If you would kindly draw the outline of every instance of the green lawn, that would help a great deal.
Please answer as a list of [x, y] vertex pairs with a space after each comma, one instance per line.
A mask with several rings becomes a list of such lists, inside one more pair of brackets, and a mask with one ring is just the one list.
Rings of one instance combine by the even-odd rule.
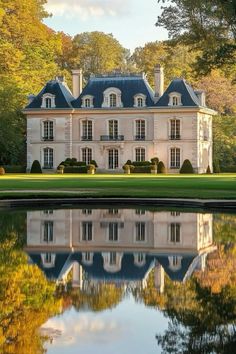
[[122, 175], [107, 175], [103, 174], [93, 175], [78, 175], [72, 174], [60, 175], [56, 174], [46, 175], [22, 174], [7, 174], [0, 177], [0, 199], [16, 196], [30, 197], [37, 196], [74, 196], [78, 197], [82, 196], [99, 197], [142, 197], [199, 198], [208, 199], [206, 198], [218, 199], [236, 199], [236, 174], [198, 175], [146, 175], [142, 174]]

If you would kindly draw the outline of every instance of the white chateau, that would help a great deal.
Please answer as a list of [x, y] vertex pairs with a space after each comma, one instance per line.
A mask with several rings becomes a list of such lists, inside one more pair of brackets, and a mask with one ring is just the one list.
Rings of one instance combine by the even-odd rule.
[[162, 292], [165, 272], [172, 280], [181, 282], [187, 280], [196, 269], [204, 270], [207, 256], [217, 248], [213, 245], [212, 214], [186, 213], [174, 211], [155, 212], [147, 210], [137, 209], [66, 209], [64, 210], [55, 210], [33, 211], [27, 212], [27, 245], [25, 249], [33, 263], [38, 265], [49, 279], [53, 279], [59, 282], [65, 282], [69, 272], [73, 269], [73, 282], [75, 286], [83, 287], [84, 282], [83, 273], [88, 274], [85, 278], [91, 280], [93, 284], [106, 281], [122, 284], [129, 283], [145, 286], [145, 282], [151, 269], [155, 269], [155, 280], [157, 288]]
[[37, 96], [29, 95], [29, 103], [24, 111], [27, 117], [27, 167], [29, 170], [34, 160], [39, 160], [44, 169], [56, 169], [59, 164], [67, 158], [75, 158], [88, 164], [92, 160], [96, 161], [100, 171], [109, 170], [122, 171], [122, 167], [127, 160], [136, 161], [144, 161], [156, 157], [163, 161], [169, 173], [177, 173], [185, 159], [190, 159], [196, 173], [204, 173], [209, 165], [212, 171], [212, 116], [216, 113], [205, 106], [205, 96], [203, 91], [196, 91], [183, 79], [174, 79], [164, 92], [164, 77], [163, 68], [158, 65], [154, 69], [155, 83], [154, 91], [150, 86], [144, 74], [126, 74], [92, 75], [84, 88], [82, 86], [83, 79], [81, 70], [72, 70], [73, 84], [73, 95], [62, 77], [49, 81]]

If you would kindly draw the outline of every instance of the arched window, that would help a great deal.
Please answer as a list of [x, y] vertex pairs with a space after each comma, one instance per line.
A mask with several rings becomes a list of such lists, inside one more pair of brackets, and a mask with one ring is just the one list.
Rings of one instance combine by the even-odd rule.
[[136, 131], [135, 140], [145, 140], [145, 120], [136, 120], [135, 123], [135, 129]]
[[145, 149], [143, 148], [136, 148], [135, 151], [135, 161], [139, 162], [144, 161], [145, 161]]
[[53, 149], [51, 148], [45, 148], [43, 151], [43, 157], [44, 161], [43, 165], [45, 169], [49, 169], [53, 168]]
[[48, 141], [52, 141], [54, 138], [54, 125], [53, 121], [51, 121], [47, 120], [49, 121], [44, 121], [43, 124], [43, 140]]
[[48, 93], [46, 93], [42, 95], [42, 103], [41, 108], [54, 108], [56, 107], [55, 102], [55, 95]]
[[173, 96], [172, 99], [172, 104], [173, 106], [177, 106], [178, 104], [178, 97], [177, 96]]
[[182, 105], [181, 98], [181, 94], [177, 92], [171, 92], [169, 95], [169, 101], [168, 105], [171, 106], [178, 106]]
[[170, 168], [180, 168], [180, 149], [178, 148], [171, 148], [170, 151]]
[[139, 97], [137, 99], [137, 106], [139, 107], [143, 107], [143, 98]]
[[85, 101], [85, 107], [89, 107], [88, 108], [91, 106], [91, 102], [89, 98], [86, 98]]
[[82, 151], [82, 161], [86, 163], [87, 165], [90, 164], [90, 163], [92, 159], [92, 149], [90, 148], [83, 148]]
[[92, 134], [93, 136], [92, 127], [92, 121], [90, 120], [83, 120], [82, 123], [82, 140], [92, 140]]
[[117, 99], [116, 94], [112, 93], [109, 95], [109, 106], [112, 107], [117, 107]]

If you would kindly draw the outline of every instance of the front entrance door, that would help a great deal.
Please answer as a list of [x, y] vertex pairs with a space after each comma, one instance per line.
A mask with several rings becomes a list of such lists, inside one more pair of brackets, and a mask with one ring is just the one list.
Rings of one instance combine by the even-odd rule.
[[116, 149], [112, 149], [108, 150], [108, 168], [110, 169], [114, 169], [118, 168], [118, 150]]

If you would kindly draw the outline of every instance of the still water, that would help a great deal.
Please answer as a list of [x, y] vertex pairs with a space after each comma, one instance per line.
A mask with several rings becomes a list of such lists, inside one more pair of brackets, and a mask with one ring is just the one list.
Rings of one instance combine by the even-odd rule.
[[210, 353], [235, 353], [236, 346], [236, 214], [201, 212], [188, 212], [181, 210], [162, 210], [100, 207], [92, 209], [88, 207], [75, 209], [58, 209], [19, 211], [0, 210], [0, 353], [35, 354], [41, 353], [56, 354], [99, 354]]

